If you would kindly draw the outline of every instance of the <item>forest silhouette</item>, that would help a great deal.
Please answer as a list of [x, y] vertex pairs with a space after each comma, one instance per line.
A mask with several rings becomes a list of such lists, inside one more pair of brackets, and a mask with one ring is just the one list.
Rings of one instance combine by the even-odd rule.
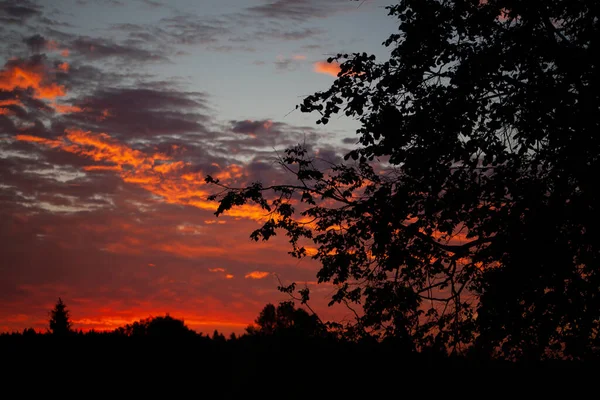
[[[336, 289], [329, 302], [346, 306], [356, 318], [350, 322], [323, 322], [310, 307], [310, 291], [292, 285], [278, 287], [294, 301], [266, 305], [244, 335], [227, 338], [217, 332], [207, 336], [190, 330], [183, 321], [168, 315], [144, 319], [109, 332], [73, 331], [65, 304], [60, 299], [51, 313], [48, 333], [26, 331], [2, 334], [0, 341], [17, 353], [24, 342], [54, 351], [60, 340], [81, 344], [82, 348], [127, 343], [136, 348], [150, 339], [165, 339], [183, 360], [190, 353], [218, 361], [221, 368], [237, 369], [234, 375], [256, 376], [258, 367], [284, 375], [290, 359], [312, 360], [312, 371], [324, 372], [360, 366], [365, 376], [375, 377], [388, 362], [394, 367], [427, 365], [488, 366], [597, 364], [600, 347], [600, 248], [598, 243], [600, 150], [600, 77], [597, 56], [600, 46], [600, 2], [577, 0], [402, 0], [386, 8], [399, 23], [399, 31], [389, 36], [390, 59], [382, 62], [367, 53], [340, 54], [327, 60], [341, 64], [338, 77], [329, 89], [306, 97], [298, 107], [303, 112], [320, 114], [316, 123], [325, 124], [339, 113], [360, 122], [354, 147], [339, 164], [325, 164], [305, 143], [287, 149], [279, 161], [295, 181], [268, 186], [258, 182], [239, 189], [210, 176], [205, 179], [218, 192], [209, 198], [218, 202], [217, 216], [244, 204], [257, 204], [270, 217], [250, 238], [265, 241], [282, 232], [288, 237], [293, 258], [311, 257], [319, 263], [318, 281], [332, 284]], [[242, 360], [253, 360], [258, 366], [242, 366]], [[335, 368], [316, 361], [335, 360]]]

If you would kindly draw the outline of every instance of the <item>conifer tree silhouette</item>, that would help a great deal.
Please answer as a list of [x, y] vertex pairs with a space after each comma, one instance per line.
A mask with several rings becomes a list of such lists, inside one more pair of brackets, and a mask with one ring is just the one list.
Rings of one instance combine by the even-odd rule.
[[70, 318], [70, 313], [65, 304], [59, 296], [58, 301], [55, 306], [53, 310], [50, 311], [50, 317], [49, 324], [50, 330], [54, 335], [61, 336], [65, 336], [71, 333], [71, 328], [72, 324]]

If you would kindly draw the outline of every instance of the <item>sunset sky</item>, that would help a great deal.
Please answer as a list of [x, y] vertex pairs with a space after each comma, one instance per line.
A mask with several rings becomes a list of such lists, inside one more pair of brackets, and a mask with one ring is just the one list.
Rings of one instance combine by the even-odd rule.
[[112, 329], [139, 319], [168, 312], [199, 332], [242, 332], [266, 304], [288, 299], [277, 291], [277, 275], [283, 283], [307, 284], [313, 292], [313, 306], [324, 319], [344, 319], [346, 310], [326, 307], [332, 286], [316, 286], [317, 263], [290, 257], [284, 236], [262, 244], [251, 241], [248, 235], [259, 226], [263, 214], [249, 206], [216, 218], [213, 214], [217, 204], [207, 201], [206, 173], [240, 186], [258, 180], [267, 183], [290, 179], [275, 163], [277, 151], [304, 141], [323, 159], [336, 162], [355, 142], [356, 123], [343, 117], [323, 127], [315, 124], [317, 117], [294, 110], [305, 95], [328, 88], [338, 70], [324, 60], [339, 52], [368, 52], [385, 59], [387, 50], [380, 45], [397, 26], [384, 8], [391, 0], [368, 0], [362, 3], [345, 0], [44, 0], [0, 0], [0, 208], [1, 261], [0, 272], [0, 331], [46, 328], [49, 311], [60, 295], [71, 310], [75, 329]]

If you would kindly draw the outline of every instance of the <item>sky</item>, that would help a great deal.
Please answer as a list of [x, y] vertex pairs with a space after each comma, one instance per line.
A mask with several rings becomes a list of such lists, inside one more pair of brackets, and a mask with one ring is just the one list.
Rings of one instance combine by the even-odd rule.
[[47, 328], [48, 313], [60, 296], [70, 309], [75, 329], [109, 330], [140, 319], [168, 313], [200, 332], [242, 333], [265, 305], [289, 299], [276, 286], [295, 282], [312, 290], [312, 306], [323, 319], [349, 319], [348, 310], [326, 306], [334, 287], [315, 283], [319, 264], [308, 258], [300, 260], [288, 256], [289, 246], [282, 234], [267, 242], [252, 242], [249, 236], [264, 220], [264, 213], [249, 205], [215, 218], [216, 203], [206, 200], [211, 191], [203, 179], [208, 174], [238, 186], [257, 181], [265, 183], [283, 182], [291, 177], [276, 164], [277, 154], [289, 146], [305, 142], [318, 157], [335, 163], [355, 144], [357, 123], [342, 116], [325, 126], [315, 124], [318, 115], [304, 114], [294, 108], [305, 96], [330, 87], [338, 68], [324, 60], [337, 53], [366, 52], [384, 60], [388, 51], [381, 44], [398, 26], [384, 8], [391, 0], [172, 0], [165, 2], [150, 0], [0, 0], [0, 147], [0, 331]]

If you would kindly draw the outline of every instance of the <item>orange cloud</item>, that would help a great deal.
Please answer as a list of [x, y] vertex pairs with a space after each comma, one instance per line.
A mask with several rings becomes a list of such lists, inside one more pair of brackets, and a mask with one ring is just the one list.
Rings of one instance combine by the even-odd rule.
[[259, 271], [253, 271], [245, 275], [245, 278], [248, 279], [263, 279], [270, 275], [270, 273], [269, 272]]
[[[205, 174], [201, 172], [188, 172], [191, 166], [189, 162], [177, 161], [163, 153], [146, 153], [132, 148], [115, 140], [105, 133], [96, 133], [88, 132], [77, 129], [67, 129], [64, 136], [54, 139], [47, 139], [24, 134], [15, 136], [17, 140], [35, 143], [79, 155], [102, 164], [83, 167], [87, 171], [115, 171], [124, 182], [135, 184], [164, 199], [167, 203], [190, 206], [206, 210], [216, 211], [218, 203], [206, 200], [210, 193], [204, 181]], [[258, 221], [265, 221], [266, 213], [259, 206], [246, 204], [235, 208], [227, 212], [228, 216], [239, 218], [246, 218]], [[242, 177], [245, 173], [240, 165], [230, 165], [214, 176], [220, 179], [233, 179]], [[182, 249], [183, 253], [190, 254], [202, 254], [196, 249]]]
[[305, 246], [306, 254], [309, 256], [313, 256], [317, 254], [318, 253], [318, 249], [313, 247], [307, 246]]
[[151, 246], [153, 249], [172, 254], [180, 257], [189, 258], [210, 257], [223, 256], [227, 250], [220, 247], [206, 246], [193, 246], [180, 243], [162, 243]]
[[113, 171], [117, 172], [122, 170], [120, 166], [109, 166], [97, 165], [93, 165], [91, 166], [86, 166], [82, 168], [86, 171]]
[[20, 141], [22, 141], [36, 143], [48, 146], [48, 147], [55, 148], [60, 146], [61, 142], [60, 140], [54, 140], [42, 138], [36, 136], [28, 135], [22, 134], [24, 135], [16, 135], [16, 139]]
[[[25, 90], [32, 90], [34, 98], [41, 100], [51, 100], [49, 105], [57, 112], [63, 114], [84, 111], [79, 106], [59, 104], [56, 102], [56, 98], [66, 96], [66, 87], [51, 81], [51, 75], [49, 70], [42, 64], [33, 65], [25, 64], [20, 65], [14, 64], [10, 64], [0, 71], [0, 90], [4, 91]], [[3, 100], [0, 106], [14, 104], [23, 105], [18, 99], [10, 99], [8, 100]], [[58, 70], [65, 72], [69, 72], [69, 64], [65, 62], [58, 64]]]
[[71, 105], [65, 105], [59, 104], [55, 102], [51, 102], [51, 107], [53, 107], [55, 111], [61, 114], [62, 114], [81, 112], [85, 110], [80, 107]]
[[47, 81], [46, 71], [42, 65], [29, 67], [21, 66], [11, 65], [7, 68], [0, 71], [0, 90], [11, 91], [18, 89], [24, 90], [33, 89], [35, 98], [40, 99], [56, 99], [54, 98], [66, 95], [65, 86]]
[[197, 235], [202, 234], [202, 230], [201, 227], [193, 225], [187, 224], [183, 224], [178, 226], [177, 227], [177, 231], [180, 233], [187, 235]]
[[[209, 272], [218, 273], [225, 273], [226, 271], [225, 269], [221, 268], [208, 268]], [[234, 277], [234, 275], [229, 273], [227, 273], [224, 275], [225, 279], [233, 279]]]
[[295, 60], [305, 60], [306, 58], [306, 56], [304, 55], [293, 55], [293, 57], [291, 57]]
[[0, 100], [0, 107], [10, 106], [11, 105], [15, 105], [22, 106], [22, 104], [19, 100], [15, 99], [8, 99], [4, 100]]
[[67, 49], [63, 49], [60, 54], [64, 57], [68, 57], [69, 55], [69, 50]]
[[7, 106], [16, 105], [22, 106], [21, 102], [15, 99], [8, 99], [4, 100], [0, 100], [0, 115], [10, 115], [14, 114], [14, 111], [7, 108]]
[[101, 114], [97, 119], [99, 120], [97, 121], [102, 121], [111, 116], [113, 116], [110, 111], [111, 110], [105, 109], [104, 109]]
[[339, 76], [338, 75], [341, 71], [340, 64], [336, 62], [328, 63], [325, 61], [319, 61], [314, 64], [314, 71], [318, 73], [330, 75], [335, 77]]
[[244, 172], [241, 166], [235, 164], [231, 164], [227, 169], [215, 174], [214, 178], [221, 180], [229, 180], [235, 178], [240, 178], [242, 177]]
[[217, 224], [224, 224], [227, 222], [223, 220], [205, 220], [204, 223], [208, 225]]
[[67, 62], [63, 62], [58, 65], [58, 69], [64, 72], [68, 72], [70, 68], [69, 64]]

